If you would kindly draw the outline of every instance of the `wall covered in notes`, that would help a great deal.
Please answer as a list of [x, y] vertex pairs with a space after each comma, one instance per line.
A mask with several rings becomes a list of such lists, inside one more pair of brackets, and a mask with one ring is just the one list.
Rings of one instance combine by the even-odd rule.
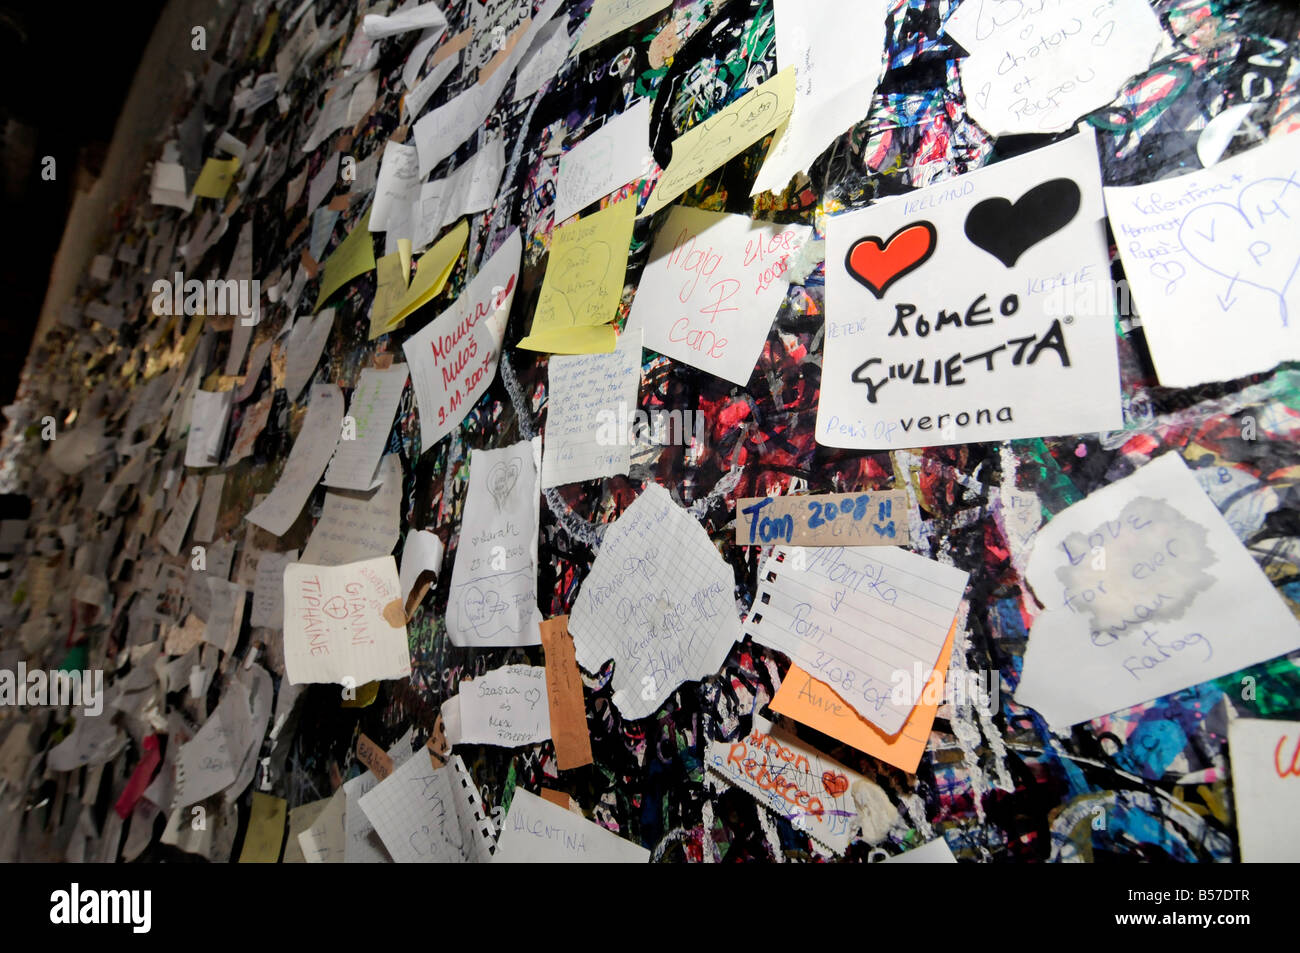
[[[1127, 0], [1070, 21], [1013, 0], [735, 0], [374, 3], [238, 3], [197, 60], [192, 99], [180, 78], [173, 135], [142, 147], [151, 162], [60, 326], [34, 350], [4, 441], [0, 478], [34, 502], [26, 527], [0, 533], [10, 558], [0, 668], [102, 670], [119, 722], [7, 707], [0, 729], [0, 801], [44, 805], [0, 837], [3, 859], [269, 859], [268, 829], [284, 827], [283, 861], [538, 859], [565, 852], [635, 861], [880, 861], [942, 839], [958, 861], [1239, 860], [1259, 843], [1264, 779], [1236, 800], [1229, 742], [1245, 720], [1300, 720], [1300, 382], [1292, 281], [1300, 245], [1275, 216], [1299, 215], [1300, 13], [1283, 1]], [[249, 282], [259, 313], [196, 293], [188, 279]], [[386, 778], [423, 780], [431, 794], [405, 797]], [[543, 849], [533, 833], [580, 825]]]

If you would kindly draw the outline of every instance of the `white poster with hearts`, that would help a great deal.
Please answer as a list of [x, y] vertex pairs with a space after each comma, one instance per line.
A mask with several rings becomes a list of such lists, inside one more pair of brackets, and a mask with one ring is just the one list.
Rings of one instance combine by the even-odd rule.
[[459, 694], [445, 701], [442, 708], [445, 738], [449, 744], [483, 744], [511, 747], [534, 744], [551, 738], [551, 729], [545, 667], [514, 664], [492, 670], [477, 678], [461, 682]]
[[901, 449], [1097, 432], [1122, 426], [1112, 287], [1104, 229], [1100, 171], [1093, 132], [1085, 126], [1075, 136], [1027, 154], [827, 221], [824, 370], [815, 432], [818, 444], [855, 449]]
[[1145, 185], [1104, 189], [1106, 205], [1132, 297], [1140, 317], [1161, 385], [1185, 387], [1268, 371], [1280, 362], [1300, 358], [1300, 183], [1300, 135], [1283, 137], [1223, 161], [1209, 169]]
[[454, 559], [446, 619], [449, 638], [458, 646], [515, 646], [540, 644], [540, 613], [537, 606], [536, 579], [541, 438], [494, 450], [471, 450], [469, 484], [459, 538], [452, 555]]

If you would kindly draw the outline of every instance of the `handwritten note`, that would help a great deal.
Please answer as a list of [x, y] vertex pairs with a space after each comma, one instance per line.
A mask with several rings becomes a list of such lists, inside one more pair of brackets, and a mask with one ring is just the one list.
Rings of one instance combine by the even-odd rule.
[[542, 466], [542, 487], [547, 488], [628, 473], [633, 440], [629, 434], [617, 432], [616, 424], [636, 408], [641, 377], [642, 329], [629, 326], [619, 337], [613, 354], [553, 355], [548, 362], [548, 395]]
[[377, 489], [365, 492], [331, 490], [326, 493], [321, 515], [311, 534], [302, 556], [304, 562], [317, 565], [334, 566], [392, 553], [400, 536], [400, 514], [402, 495], [402, 476], [400, 458], [396, 453], [383, 457], [378, 473], [382, 482]]
[[809, 747], [790, 734], [777, 730], [757, 716], [754, 728], [747, 736], [731, 741], [710, 741], [707, 746], [706, 763], [711, 771], [752, 796], [764, 807], [791, 822], [838, 855], [842, 855], [860, 830], [859, 813], [853, 799], [853, 787], [868, 783], [863, 776]]
[[502, 831], [493, 861], [497, 863], [647, 863], [651, 857], [649, 851], [575, 813], [551, 803], [522, 788], [516, 788], [506, 817], [502, 823]]
[[[1054, 517], [1036, 536], [1025, 577], [1045, 609], [1033, 622], [1015, 701], [1038, 710], [1052, 726], [1063, 728], [1201, 683], [1300, 648], [1300, 624], [1176, 453], [1166, 453], [1127, 477], [1098, 490]], [[1242, 606], [1249, 606], [1250, 625], [1242, 627]]]
[[539, 482], [536, 455], [541, 448], [533, 442], [523, 441], [508, 447], [470, 452], [470, 485], [453, 567], [447, 610], [447, 633], [454, 644], [462, 646], [503, 646], [537, 644], [540, 614], [537, 608], [536, 589]]
[[1106, 204], [1125, 270], [1161, 385], [1183, 387], [1270, 370], [1280, 361], [1300, 357], [1300, 280], [1300, 233], [1293, 224], [1300, 216], [1300, 184], [1295, 179], [1297, 141], [1287, 136], [1218, 163], [1213, 168], [1139, 186], [1106, 188]]
[[926, 679], [895, 679], [895, 672], [910, 675], [916, 669], [926, 676], [935, 666], [965, 589], [968, 573], [901, 549], [882, 547], [826, 547], [811, 549], [777, 547], [760, 571], [758, 589], [744, 630], [757, 642], [776, 648], [833, 689], [849, 706], [888, 735], [897, 735], [920, 697]]
[[1237, 718], [1228, 725], [1228, 752], [1231, 763], [1232, 788], [1241, 861], [1249, 863], [1294, 863], [1300, 861], [1300, 722], [1292, 721]]
[[593, 0], [590, 12], [583, 26], [583, 31], [575, 53], [580, 53], [633, 26], [672, 5], [672, 0]]
[[274, 489], [264, 501], [247, 514], [246, 519], [276, 536], [283, 536], [294, 523], [328, 463], [339, 434], [343, 415], [342, 394], [336, 384], [321, 384], [314, 387], [305, 420]]
[[460, 295], [454, 304], [405, 342], [403, 347], [410, 370], [420, 416], [421, 453], [426, 452], [458, 425], [494, 378], [505, 331], [505, 323], [514, 296], [521, 257], [521, 239], [516, 228]]
[[741, 634], [733, 594], [733, 574], [695, 518], [678, 506], [661, 486], [651, 483], [606, 533], [595, 561], [573, 605], [569, 622], [578, 662], [589, 671], [597, 671], [607, 660], [614, 658], [613, 699], [625, 719], [638, 719], [654, 713], [673, 690], [687, 680], [696, 680], [716, 672]]
[[652, 163], [649, 147], [650, 99], [641, 99], [638, 103], [611, 119], [560, 157], [552, 217], [557, 224], [564, 222], [598, 200], [645, 174]]
[[645, 217], [670, 204], [685, 191], [788, 119], [793, 105], [795, 93], [795, 70], [787, 67], [709, 119], [691, 128], [674, 142], [672, 160], [657, 182], [640, 216]]
[[446, 701], [442, 708], [446, 739], [452, 745], [464, 743], [494, 745], [508, 748], [536, 744], [551, 737], [545, 668], [525, 665], [506, 665], [474, 679], [461, 682], [459, 693]]
[[250, 618], [250, 626], [280, 629], [283, 623], [284, 566], [298, 559], [297, 550], [280, 553], [263, 552], [257, 562], [253, 601]]
[[284, 569], [284, 644], [285, 670], [291, 684], [328, 682], [358, 686], [370, 681], [404, 678], [411, 670], [396, 564], [390, 555], [331, 568], [291, 562]]
[[635, 200], [628, 198], [577, 221], [558, 227], [553, 234], [547, 267], [529, 335], [518, 343], [523, 348], [560, 353], [607, 353], [613, 351], [617, 336], [610, 323], [616, 318], [622, 294], [635, 214]]
[[551, 731], [555, 748], [557, 765], [560, 770], [567, 770], [593, 763], [581, 677], [575, 657], [573, 640], [567, 628], [568, 616], [558, 616], [541, 622], [539, 628], [545, 655], [545, 675]]
[[402, 863], [450, 863], [487, 862], [493, 832], [492, 822], [485, 817], [477, 790], [460, 763], [436, 769], [422, 751], [418, 753], [359, 799], [360, 806], [395, 861]]
[[187, 467], [208, 467], [220, 463], [220, 453], [233, 396], [233, 391], [211, 392], [199, 389], [194, 391], [185, 461]]
[[245, 409], [228, 458], [228, 464], [232, 465], [244, 459], [251, 454], [257, 439], [263, 430], [268, 419], [275, 395], [269, 392], [263, 399]]
[[199, 501], [203, 479], [195, 475], [186, 479], [182, 485], [167, 519], [158, 533], [158, 542], [167, 552], [174, 556], [178, 554], [188, 528]]
[[959, 62], [970, 115], [991, 135], [1060, 132], [1070, 128], [1082, 115], [1110, 103], [1128, 78], [1145, 70], [1166, 39], [1159, 21], [1146, 0], [1107, 0], [1093, 4], [1025, 3], [1020, 0], [985, 0], [960, 5], [943, 28], [971, 54]]
[[908, 542], [907, 499], [905, 491], [877, 491], [861, 493], [798, 495], [737, 499], [736, 542], [741, 545], [795, 544], [800, 546], [819, 545], [823, 546], [904, 545]]
[[790, 264], [812, 233], [808, 226], [759, 223], [747, 217], [678, 206], [673, 208], [657, 237], [638, 288], [629, 321], [644, 326], [644, 346], [742, 386], [750, 380], [779, 307], [787, 292]]
[[315, 370], [333, 327], [335, 309], [326, 309], [313, 317], [303, 316], [296, 321], [284, 343], [286, 367], [285, 376], [285, 390], [290, 401], [296, 402]]
[[351, 419], [351, 428], [346, 418], [339, 440], [322, 482], [327, 486], [344, 490], [367, 491], [378, 485], [380, 457], [387, 443], [396, 410], [409, 375], [405, 364], [394, 364], [389, 369], [363, 368], [349, 406], [347, 417]]
[[827, 223], [825, 356], [815, 438], [823, 445], [859, 449], [907, 448], [1104, 431], [1122, 425], [1109, 263], [1103, 227], [1100, 175], [1093, 132], [1086, 128], [1072, 138], [866, 209], [830, 218]]
[[299, 842], [306, 863], [341, 863], [345, 862], [346, 842], [344, 820], [347, 805], [345, 787], [341, 786], [330, 799], [326, 806], [308, 828], [298, 836]]

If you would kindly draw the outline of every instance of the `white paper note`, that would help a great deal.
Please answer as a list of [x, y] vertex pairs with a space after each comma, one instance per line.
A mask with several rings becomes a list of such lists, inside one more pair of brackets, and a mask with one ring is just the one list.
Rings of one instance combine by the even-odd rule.
[[415, 30], [446, 30], [447, 21], [438, 4], [430, 2], [418, 5], [386, 16], [382, 15], [369, 14], [364, 17], [362, 26], [366, 37], [373, 40]]
[[502, 823], [502, 831], [493, 861], [497, 863], [647, 863], [651, 857], [648, 850], [596, 824], [582, 816], [543, 799], [520, 787], [516, 787], [507, 816]]
[[583, 26], [583, 31], [575, 53], [580, 53], [629, 28], [672, 5], [672, 0], [593, 0], [591, 10]]
[[899, 733], [935, 666], [965, 590], [968, 573], [899, 548], [878, 547], [777, 547], [760, 570], [755, 599], [743, 630], [757, 642], [779, 650], [820, 681], [829, 685], [844, 702], [889, 736]]
[[535, 94], [541, 86], [557, 74], [568, 56], [573, 41], [567, 31], [566, 18], [561, 18], [546, 25], [538, 35], [516, 71], [515, 86], [512, 100], [517, 102]]
[[220, 463], [220, 452], [233, 397], [233, 391], [211, 392], [195, 389], [185, 456], [185, 467], [208, 467]]
[[312, 317], [299, 317], [285, 341], [286, 365], [285, 390], [290, 401], [295, 403], [315, 371], [333, 326], [334, 309], [329, 308]]
[[651, 483], [606, 532], [595, 561], [573, 605], [568, 628], [574, 637], [576, 661], [591, 673], [600, 669], [607, 660], [614, 658], [613, 700], [625, 718], [636, 719], [652, 714], [681, 683], [715, 674], [742, 633], [734, 601], [733, 573], [696, 519], [675, 503], [665, 489]]
[[392, 227], [392, 216], [396, 214], [403, 219], [409, 219], [412, 205], [418, 199], [421, 182], [415, 145], [389, 141], [385, 147], [381, 161], [368, 228], [373, 232], [385, 231]]
[[1123, 425], [1108, 254], [1103, 230], [1100, 176], [1093, 132], [1086, 128], [1072, 138], [866, 209], [830, 218], [827, 223], [825, 356], [815, 438], [822, 445], [858, 449], [898, 449], [1104, 431]]
[[490, 819], [486, 818], [478, 793], [467, 772], [451, 763], [435, 769], [426, 751], [420, 751], [360, 799], [361, 806], [396, 862], [403, 863], [452, 863], [485, 862], [489, 856], [493, 830]]
[[[1056, 515], [1036, 536], [1025, 577], [1045, 609], [1033, 622], [1015, 701], [1038, 710], [1053, 727], [1064, 728], [1193, 686], [1300, 648], [1300, 625], [1177, 454], [1171, 451]], [[1242, 626], [1242, 607], [1248, 606], [1249, 626]]]
[[349, 404], [348, 415], [355, 427], [351, 439], [345, 439], [347, 420], [322, 482], [327, 486], [338, 489], [361, 491], [373, 489], [377, 484], [380, 457], [387, 444], [396, 411], [408, 378], [406, 364], [394, 364], [389, 369], [363, 368]]
[[250, 626], [280, 629], [283, 623], [284, 569], [286, 565], [298, 559], [297, 550], [281, 553], [262, 553], [257, 563], [256, 578], [250, 620]]
[[431, 571], [436, 574], [441, 572], [444, 555], [444, 547], [439, 537], [433, 532], [426, 530], [412, 530], [407, 534], [402, 555], [399, 574], [403, 603], [407, 601], [422, 572]]
[[325, 469], [338, 438], [343, 414], [342, 394], [336, 384], [315, 385], [304, 422], [274, 489], [263, 502], [250, 511], [245, 519], [277, 536], [283, 536], [295, 522]]
[[183, 483], [167, 519], [158, 534], [158, 542], [167, 552], [174, 556], [178, 554], [196, 507], [199, 501], [203, 479], [192, 475]]
[[[344, 824], [344, 863], [392, 863], [392, 858], [360, 803], [360, 799], [379, 785], [380, 779], [369, 770], [343, 784], [346, 801]], [[428, 757], [421, 752], [413, 752], [411, 736], [409, 732], [395, 743], [387, 752], [396, 769], [400, 769], [417, 755]]]
[[540, 488], [536, 458], [540, 442], [522, 441], [511, 446], [492, 450], [471, 450], [469, 485], [454, 562], [446, 618], [448, 637], [458, 646], [503, 646], [539, 644], [541, 617], [536, 600], [536, 558]]
[[1242, 861], [1248, 863], [1300, 863], [1300, 722], [1292, 721], [1237, 718], [1228, 725], [1228, 745], [1238, 840]]
[[340, 786], [331, 797], [326, 806], [307, 830], [298, 835], [300, 846], [306, 863], [344, 863], [346, 846], [344, 823], [347, 802], [344, 787]]
[[1300, 216], [1300, 184], [1294, 180], [1300, 152], [1300, 137], [1286, 136], [1220, 162], [1210, 169], [1138, 186], [1105, 189], [1107, 208], [1126, 274], [1161, 384], [1175, 388], [1229, 379], [1269, 370], [1282, 361], [1300, 358], [1300, 233], [1294, 224]]
[[400, 536], [400, 513], [402, 497], [402, 478], [400, 458], [397, 454], [389, 454], [383, 458], [380, 468], [381, 484], [377, 489], [362, 492], [331, 490], [326, 492], [321, 517], [314, 528], [303, 553], [302, 561], [314, 565], [335, 566], [374, 557], [391, 554]]
[[648, 144], [651, 106], [649, 99], [642, 99], [624, 112], [610, 119], [601, 127], [560, 157], [553, 214], [557, 225], [577, 214], [588, 206], [646, 173], [648, 164], [652, 162]]
[[445, 736], [449, 744], [484, 744], [510, 748], [534, 744], [551, 738], [551, 731], [545, 667], [518, 664], [504, 666], [471, 680], [462, 681], [458, 694], [444, 702], [442, 712], [445, 725]]

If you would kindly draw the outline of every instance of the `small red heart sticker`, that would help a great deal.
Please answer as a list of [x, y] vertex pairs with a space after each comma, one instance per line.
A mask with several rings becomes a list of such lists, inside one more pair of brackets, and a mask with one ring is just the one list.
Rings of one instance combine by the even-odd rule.
[[883, 242], [877, 236], [869, 236], [855, 241], [846, 256], [845, 265], [850, 274], [880, 299], [892, 284], [920, 266], [932, 255], [936, 242], [936, 233], [932, 223], [921, 221], [904, 226]]
[[827, 771], [822, 774], [823, 785], [828, 794], [833, 798], [838, 797], [848, 789], [849, 783], [845, 775]]

